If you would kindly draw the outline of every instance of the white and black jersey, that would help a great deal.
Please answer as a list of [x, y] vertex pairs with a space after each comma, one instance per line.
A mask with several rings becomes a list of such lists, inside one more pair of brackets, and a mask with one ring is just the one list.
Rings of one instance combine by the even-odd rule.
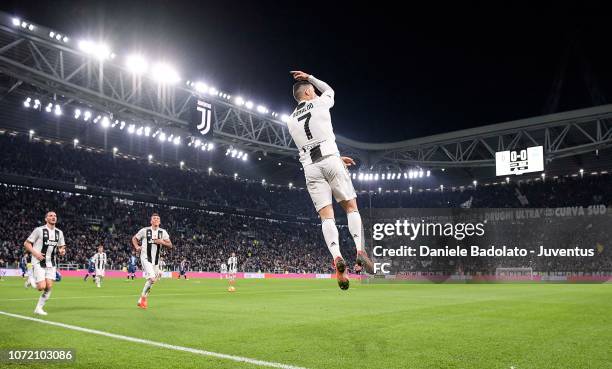
[[105, 252], [101, 252], [103, 253], [97, 253], [93, 256], [93, 260], [95, 267], [96, 270], [105, 270], [105, 267], [107, 263], [107, 256]]
[[34, 249], [45, 255], [43, 260], [39, 260], [33, 256], [31, 258], [32, 265], [39, 265], [42, 267], [56, 267], [56, 256], [58, 248], [65, 245], [65, 239], [62, 231], [55, 227], [52, 229], [46, 225], [35, 228], [34, 230], [27, 239], [28, 242], [32, 243]]
[[331, 120], [330, 108], [334, 106], [334, 90], [326, 83], [317, 79], [311, 75], [308, 80], [315, 88], [321, 92], [320, 96], [312, 100], [306, 101], [301, 101], [291, 115], [287, 125], [290, 133], [299, 151], [300, 162], [305, 166], [314, 162], [323, 157], [339, 153]]
[[154, 243], [153, 241], [157, 239], [168, 240], [170, 239], [167, 231], [161, 228], [154, 229], [151, 227], [146, 227], [139, 230], [135, 237], [141, 242], [141, 261], [145, 261], [154, 265], [157, 266], [159, 265], [161, 250], [162, 246]]
[[235, 256], [233, 256], [228, 259], [228, 265], [229, 273], [235, 274], [237, 271], [238, 266], [237, 263], [237, 257]]

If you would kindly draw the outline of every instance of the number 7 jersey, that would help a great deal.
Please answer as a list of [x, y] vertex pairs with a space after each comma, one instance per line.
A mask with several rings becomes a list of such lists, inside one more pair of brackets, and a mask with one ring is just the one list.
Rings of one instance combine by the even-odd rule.
[[339, 154], [331, 120], [330, 108], [334, 106], [334, 92], [330, 86], [310, 75], [308, 80], [321, 92], [321, 96], [311, 100], [305, 101], [301, 101], [291, 115], [287, 123], [289, 132], [299, 151], [300, 162], [305, 166], [317, 161], [321, 158], [326, 156]]

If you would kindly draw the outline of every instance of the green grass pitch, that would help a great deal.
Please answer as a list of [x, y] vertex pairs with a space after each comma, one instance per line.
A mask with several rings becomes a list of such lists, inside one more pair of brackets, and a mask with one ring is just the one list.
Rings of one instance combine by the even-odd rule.
[[[52, 297], [45, 308], [50, 315], [42, 319], [175, 345], [308, 368], [612, 368], [612, 284], [418, 284], [366, 285], [353, 281], [349, 291], [340, 291], [334, 280], [238, 280], [236, 293], [227, 293], [227, 282], [218, 280], [163, 280], [154, 286], [149, 299], [149, 309], [145, 311], [136, 308], [137, 297], [143, 287], [143, 280], [106, 279], [102, 288], [96, 288], [91, 281], [66, 278], [54, 287]], [[0, 349], [35, 348], [71, 348], [76, 350], [76, 361], [72, 363], [36, 364], [40, 368], [68, 367], [83, 368], [262, 368], [254, 365], [124, 341], [0, 315]], [[31, 317], [39, 292], [24, 289], [22, 278], [5, 278], [0, 284], [0, 311]], [[0, 363], [0, 367], [24, 367], [28, 365]]]

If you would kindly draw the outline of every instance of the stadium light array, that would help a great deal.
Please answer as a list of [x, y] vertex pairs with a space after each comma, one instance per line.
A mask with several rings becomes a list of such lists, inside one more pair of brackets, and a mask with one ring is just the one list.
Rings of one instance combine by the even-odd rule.
[[131, 73], [138, 75], [145, 74], [148, 70], [148, 63], [144, 56], [137, 54], [131, 54], [126, 59], [126, 66]]
[[405, 172], [391, 173], [392, 172], [384, 173], [352, 173], [352, 179], [356, 179], [360, 181], [398, 180], [405, 179], [413, 180], [417, 179], [421, 179], [430, 176], [430, 171], [425, 171], [420, 168], [415, 170], [409, 170]]
[[101, 61], [114, 58], [115, 54], [111, 51], [109, 46], [103, 43], [97, 43], [87, 40], [82, 40], [77, 44], [80, 50], [87, 54], [95, 57]]
[[21, 27], [22, 29], [26, 29], [30, 31], [33, 31], [35, 28], [36, 27], [32, 24], [22, 20], [19, 18], [16, 17], [12, 18], [12, 24], [17, 27]]
[[153, 79], [162, 84], [172, 84], [176, 83], [180, 81], [180, 77], [178, 73], [171, 65], [164, 63], [158, 63], [153, 66], [152, 71], [152, 75]]
[[245, 104], [245, 100], [241, 97], [239, 96], [235, 98], [235, 104], [239, 106], [243, 106]]
[[255, 104], [251, 101], [247, 101], [245, 104], [245, 107], [249, 109], [252, 109], [254, 105]]

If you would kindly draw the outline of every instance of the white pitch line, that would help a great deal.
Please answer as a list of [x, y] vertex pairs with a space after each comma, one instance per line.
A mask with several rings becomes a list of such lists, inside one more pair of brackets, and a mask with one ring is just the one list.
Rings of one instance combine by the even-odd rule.
[[[54, 297], [53, 300], [78, 299], [112, 298], [129, 297], [139, 297], [141, 294], [134, 294], [130, 295], [104, 295], [80, 296]], [[185, 293], [163, 294], [158, 294], [152, 295], [153, 297], [160, 296], [158, 297], [167, 296], [204, 296], [215, 295], [228, 294], [228, 292], [210, 292], [208, 293], [199, 294], [197, 293]], [[284, 292], [301, 292], [306, 290], [303, 289], [287, 289], [283, 290], [257, 291], [243, 291], [239, 294], [262, 294]], [[28, 298], [16, 298], [4, 299], [1, 301], [29, 301], [38, 300], [39, 296]], [[328, 289], [308, 289], [307, 291], [328, 291], [331, 289], [327, 288]]]
[[172, 350], [192, 353], [194, 354], [239, 362], [247, 363], [260, 366], [285, 369], [307, 369], [305, 368], [279, 363], [265, 361], [244, 357], [213, 352], [175, 345], [127, 336], [76, 326], [57, 322], [49, 321], [11, 313], [0, 311], [0, 315], [41, 323], [86, 333], [98, 335], [136, 343], [159, 347]]

